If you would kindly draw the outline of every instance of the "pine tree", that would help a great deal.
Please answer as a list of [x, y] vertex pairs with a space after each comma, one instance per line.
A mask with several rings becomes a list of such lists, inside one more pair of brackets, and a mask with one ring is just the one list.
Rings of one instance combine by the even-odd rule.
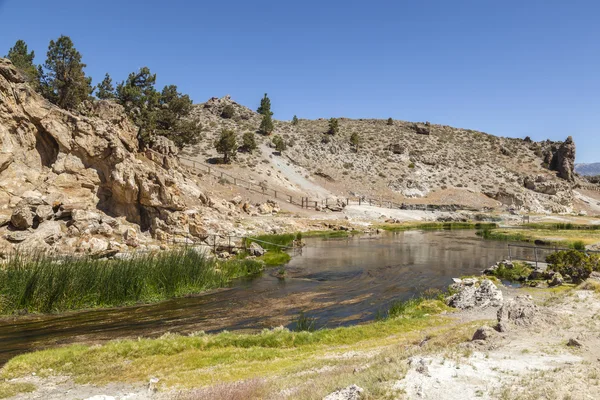
[[285, 142], [283, 138], [279, 135], [275, 135], [272, 140], [272, 142], [275, 146], [276, 151], [280, 153], [281, 154], [287, 147]]
[[231, 130], [223, 129], [221, 133], [219, 138], [214, 142], [214, 146], [218, 153], [223, 154], [223, 163], [227, 164], [233, 158], [235, 158], [235, 154], [237, 150], [237, 142], [235, 132]]
[[199, 140], [202, 126], [188, 118], [191, 111], [193, 103], [189, 96], [179, 93], [176, 85], [168, 85], [163, 88], [162, 92], [158, 92], [155, 87], [156, 74], [152, 74], [148, 67], [143, 67], [139, 71], [129, 74], [127, 80], [117, 85], [116, 94], [117, 101], [123, 106], [135, 124], [139, 127], [138, 138], [141, 148], [151, 143], [156, 135], [164, 136], [172, 140], [179, 148], [189, 144], [196, 144]]
[[39, 69], [42, 73], [40, 81], [42, 87], [42, 94], [46, 96], [50, 101], [63, 108], [68, 109], [74, 109], [83, 101], [89, 97], [93, 90], [90, 77], [86, 77], [84, 69], [87, 65], [81, 62], [82, 56], [76, 49], [71, 39], [67, 36], [62, 35], [57, 41], [52, 40], [49, 45], [44, 70]]
[[143, 67], [137, 72], [130, 73], [127, 80], [118, 84], [116, 91], [118, 101], [125, 109], [134, 123], [139, 127], [138, 134], [138, 141], [142, 147], [151, 142], [156, 126], [156, 110], [160, 100], [161, 94], [155, 89], [156, 75], [151, 73], [149, 67]]
[[167, 137], [175, 143], [180, 148], [189, 144], [196, 144], [199, 140], [202, 127], [195, 122], [186, 118], [192, 110], [193, 103], [189, 96], [178, 92], [177, 86], [173, 85], [169, 85], [164, 87], [161, 93], [156, 111], [156, 129], [155, 134]]
[[391, 117], [389, 119], [388, 117], [387, 124], [388, 126], [392, 126], [394, 121], [393, 120]]
[[235, 111], [234, 107], [230, 104], [227, 104], [223, 109], [221, 115], [221, 117], [227, 119], [231, 119], [234, 115]]
[[260, 105], [257, 111], [258, 113], [262, 115], [267, 115], [272, 116], [274, 112], [271, 112], [271, 104], [270, 100], [267, 95], [267, 93], [265, 93], [263, 99], [262, 97]]
[[10, 59], [14, 66], [24, 74], [28, 82], [36, 88], [38, 84], [38, 70], [33, 61], [35, 57], [34, 51], [29, 52], [27, 44], [22, 40], [17, 40], [14, 46], [10, 48], [6, 58]]
[[115, 89], [112, 83], [112, 79], [107, 72], [104, 79], [101, 83], [97, 85], [96, 90], [96, 97], [101, 100], [112, 99], [116, 98], [116, 94]]
[[242, 148], [243, 146], [244, 150], [250, 153], [257, 149], [257, 145], [255, 139], [255, 135], [251, 132], [245, 132], [242, 137], [243, 143]]
[[358, 133], [353, 131], [350, 137], [350, 142], [351, 144], [354, 148], [356, 152], [358, 152], [360, 141], [360, 137]]
[[294, 115], [292, 121], [292, 125], [296, 126], [297, 124], [298, 126], [299, 121], [296, 115]]
[[329, 120], [329, 124], [328, 133], [331, 135], [336, 135], [339, 131], [339, 123], [338, 119], [334, 118], [332, 118]]
[[269, 135], [273, 132], [274, 128], [274, 125], [270, 114], [264, 114], [259, 128], [259, 132], [265, 135]]

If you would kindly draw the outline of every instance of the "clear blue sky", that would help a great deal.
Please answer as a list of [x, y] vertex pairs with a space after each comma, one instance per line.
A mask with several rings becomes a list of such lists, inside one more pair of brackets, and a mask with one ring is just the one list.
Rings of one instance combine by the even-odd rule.
[[159, 85], [174, 83], [197, 102], [227, 94], [240, 103], [256, 109], [263, 92], [269, 92], [277, 119], [332, 117], [370, 117], [432, 122], [479, 130], [502, 136], [563, 140], [571, 134], [577, 143], [577, 162], [600, 161], [600, 23], [600, 1], [524, 0], [354, 1], [252, 1], [58, 0], [0, 0], [0, 55], [4, 55], [17, 39], [24, 39], [36, 53], [38, 64], [44, 61], [48, 42], [62, 34], [71, 36], [96, 84], [108, 71], [116, 82], [124, 79], [129, 72], [148, 65], [158, 75]]

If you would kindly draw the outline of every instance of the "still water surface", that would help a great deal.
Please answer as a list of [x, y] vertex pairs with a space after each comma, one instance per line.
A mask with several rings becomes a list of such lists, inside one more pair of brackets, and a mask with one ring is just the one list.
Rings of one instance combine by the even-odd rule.
[[[59, 344], [81, 342], [99, 342], [111, 339], [130, 337], [156, 337], [167, 332], [186, 333], [203, 330], [209, 332], [224, 330], [253, 330], [291, 324], [299, 311], [304, 310], [306, 314], [317, 319], [317, 325], [330, 327], [353, 324], [373, 319], [378, 310], [384, 310], [393, 300], [410, 298], [429, 288], [445, 289], [451, 282], [451, 278], [479, 273], [486, 267], [507, 256], [507, 244], [503, 242], [481, 240], [471, 231], [410, 231], [369, 236], [357, 236], [340, 239], [305, 239], [306, 246], [286, 267], [285, 279], [277, 278], [277, 269], [268, 270], [258, 277], [237, 280], [229, 288], [193, 297], [175, 299], [156, 304], [19, 318], [0, 321], [0, 363], [19, 353]], [[513, 251], [513, 256], [519, 256], [518, 249]]]

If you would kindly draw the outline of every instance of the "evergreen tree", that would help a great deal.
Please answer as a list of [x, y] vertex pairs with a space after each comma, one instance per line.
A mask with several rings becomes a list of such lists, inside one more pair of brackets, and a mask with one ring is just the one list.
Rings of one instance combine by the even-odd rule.
[[297, 124], [298, 126], [299, 121], [296, 115], [294, 115], [292, 121], [292, 125], [296, 126]]
[[272, 140], [272, 142], [275, 146], [276, 151], [277, 151], [280, 153], [282, 153], [287, 147], [285, 142], [283, 138], [279, 135], [275, 135]]
[[274, 128], [274, 125], [270, 114], [264, 114], [259, 128], [259, 132], [265, 135], [269, 135], [273, 132]]
[[267, 95], [267, 93], [265, 93], [263, 98], [261, 100], [260, 107], [256, 110], [259, 114], [272, 116], [274, 112], [271, 112], [271, 104], [270, 100]]
[[238, 147], [235, 132], [232, 130], [223, 129], [221, 133], [219, 138], [214, 142], [214, 146], [218, 153], [223, 154], [223, 163], [229, 163], [230, 160], [235, 157], [236, 152]]
[[390, 116], [390, 118], [388, 118], [387, 123], [388, 126], [392, 126], [393, 124], [393, 120]]
[[34, 51], [29, 52], [27, 44], [22, 40], [17, 40], [14, 46], [10, 48], [6, 58], [10, 59], [14, 66], [22, 72], [30, 83], [36, 88], [38, 84], [38, 70], [33, 61], [35, 57]]
[[242, 137], [243, 143], [242, 148], [243, 146], [244, 150], [250, 153], [257, 149], [257, 145], [255, 139], [255, 135], [251, 132], [245, 132]]
[[84, 70], [86, 66], [81, 60], [81, 55], [76, 49], [71, 39], [67, 36], [62, 35], [57, 41], [52, 40], [49, 45], [45, 64], [40, 77], [40, 83], [42, 87], [42, 94], [58, 106], [67, 109], [74, 109], [83, 101], [89, 97], [93, 90], [90, 77], [86, 77]]
[[152, 74], [148, 67], [143, 67], [139, 71], [129, 74], [127, 80], [117, 85], [116, 94], [117, 101], [123, 106], [135, 124], [139, 127], [138, 140], [142, 147], [152, 142], [154, 135], [162, 135], [172, 140], [179, 148], [189, 144], [196, 144], [199, 140], [202, 127], [197, 123], [188, 119], [193, 103], [189, 96], [179, 92], [176, 85], [166, 85], [160, 93], [155, 89], [156, 74]]
[[137, 72], [130, 73], [126, 81], [119, 83], [116, 90], [117, 100], [125, 109], [134, 123], [139, 127], [138, 136], [138, 141], [142, 147], [149, 143], [156, 127], [156, 110], [160, 100], [161, 94], [157, 92], [154, 86], [156, 79], [156, 75], [151, 73], [148, 67], [143, 67]]
[[96, 98], [103, 100], [108, 99], [112, 99], [116, 98], [116, 94], [115, 89], [112, 83], [112, 79], [107, 72], [104, 79], [101, 83], [97, 85], [96, 90]]
[[360, 142], [360, 137], [358, 133], [353, 131], [350, 137], [350, 142], [353, 147], [354, 147], [355, 151], [358, 151]]
[[331, 135], [336, 135], [339, 131], [339, 123], [338, 119], [334, 118], [331, 118], [329, 121], [329, 126], [328, 133]]
[[170, 85], [164, 87], [160, 97], [158, 107], [156, 111], [156, 129], [155, 134], [164, 136], [170, 139], [180, 148], [189, 144], [196, 144], [200, 139], [201, 128], [197, 123], [186, 118], [192, 110], [193, 101], [188, 96], [178, 92], [178, 87], [174, 85]]

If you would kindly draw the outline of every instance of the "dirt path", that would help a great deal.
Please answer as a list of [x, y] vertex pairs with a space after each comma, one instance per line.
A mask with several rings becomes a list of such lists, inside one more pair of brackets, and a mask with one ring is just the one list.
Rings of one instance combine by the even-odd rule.
[[274, 154], [273, 149], [264, 144], [259, 147], [265, 158], [269, 160], [274, 167], [282, 173], [285, 178], [291, 183], [298, 186], [303, 191], [312, 198], [321, 199], [336, 197], [333, 193], [306, 178], [309, 173], [304, 168], [292, 164], [287, 157]]

